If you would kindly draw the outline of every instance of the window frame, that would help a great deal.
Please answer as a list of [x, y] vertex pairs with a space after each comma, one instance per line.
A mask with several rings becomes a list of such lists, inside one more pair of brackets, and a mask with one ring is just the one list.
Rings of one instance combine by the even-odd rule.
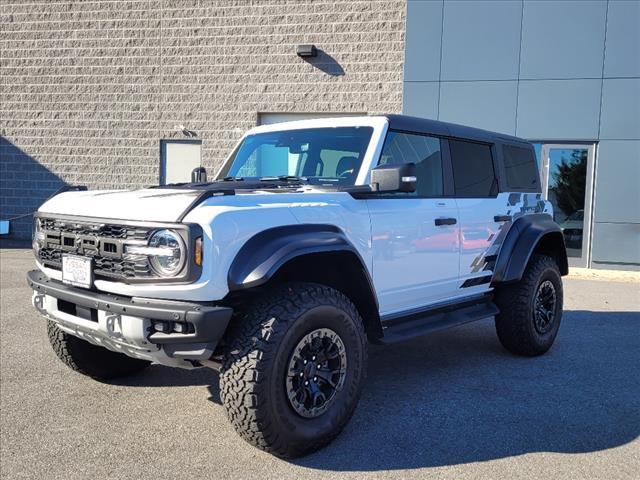
[[381, 193], [366, 197], [369, 199], [429, 199], [454, 198], [454, 191], [452, 169], [449, 146], [448, 137], [441, 135], [426, 133], [397, 129], [389, 128], [386, 132], [384, 141], [377, 160], [370, 170], [372, 170], [379, 166], [381, 159], [389, 138], [389, 133], [394, 133], [411, 135], [434, 138], [440, 140], [440, 148], [442, 167], [443, 194], [438, 196], [433, 196], [411, 195], [402, 192], [386, 193]]

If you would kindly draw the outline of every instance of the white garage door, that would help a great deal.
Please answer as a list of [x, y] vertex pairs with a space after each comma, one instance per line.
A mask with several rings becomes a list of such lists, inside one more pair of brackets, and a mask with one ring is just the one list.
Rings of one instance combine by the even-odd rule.
[[362, 116], [367, 114], [365, 113], [347, 113], [341, 112], [343, 113], [258, 113], [258, 124], [263, 125], [300, 120], [318, 118], [345, 117], [346, 116]]

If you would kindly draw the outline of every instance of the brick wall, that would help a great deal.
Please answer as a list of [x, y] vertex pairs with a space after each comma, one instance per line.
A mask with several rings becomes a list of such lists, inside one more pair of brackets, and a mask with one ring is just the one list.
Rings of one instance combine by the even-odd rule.
[[[211, 170], [220, 163], [243, 131], [256, 124], [258, 112], [397, 112], [401, 111], [405, 0], [314, 0], [216, 1], [194, 0], [86, 1], [62, 2], [0, 0], [0, 219], [28, 213], [62, 184], [82, 184], [91, 188], [131, 188], [157, 183], [159, 174], [159, 139], [180, 136], [174, 128], [178, 123], [198, 133], [203, 142], [203, 165]], [[323, 52], [311, 63], [295, 56], [295, 44], [313, 43]], [[13, 225], [13, 238], [30, 236], [30, 221], [27, 217]]]

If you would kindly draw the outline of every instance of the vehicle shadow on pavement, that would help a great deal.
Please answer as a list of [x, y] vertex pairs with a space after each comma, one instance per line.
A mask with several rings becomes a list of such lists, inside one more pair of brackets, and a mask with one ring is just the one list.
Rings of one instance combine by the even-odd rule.
[[628, 443], [640, 436], [640, 312], [611, 312], [565, 311], [563, 323], [555, 345], [546, 355], [534, 358], [515, 357], [504, 351], [498, 342], [492, 321], [486, 321], [438, 333], [400, 345], [371, 348], [367, 382], [354, 417], [340, 436], [324, 450], [293, 462], [299, 465], [323, 470], [346, 471], [370, 471], [452, 465], [490, 460], [536, 452], [580, 453], [604, 450]]
[[209, 400], [217, 404], [221, 405], [219, 390], [219, 375], [217, 371], [209, 368], [199, 368], [191, 370], [187, 370], [169, 367], [161, 365], [153, 364], [142, 372], [131, 376], [118, 379], [110, 382], [110, 384], [134, 387], [164, 387], [197, 386], [207, 386], [210, 396]]
[[[546, 355], [529, 359], [511, 355], [499, 345], [491, 319], [395, 345], [370, 347], [368, 378], [356, 413], [341, 435], [325, 449], [293, 462], [301, 466], [332, 471], [373, 471], [453, 465], [497, 459], [535, 452], [581, 453], [604, 450], [625, 444], [640, 436], [640, 312], [565, 311], [560, 333], [554, 346]], [[152, 364], [144, 373], [120, 380], [117, 384], [133, 386], [207, 386], [212, 403], [220, 404], [218, 372], [207, 368], [186, 371]]]

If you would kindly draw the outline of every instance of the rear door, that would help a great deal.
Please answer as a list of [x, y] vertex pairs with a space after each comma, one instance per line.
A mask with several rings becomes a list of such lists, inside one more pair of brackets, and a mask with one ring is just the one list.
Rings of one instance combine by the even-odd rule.
[[373, 197], [367, 201], [371, 219], [373, 258], [373, 280], [378, 296], [381, 314], [388, 314], [424, 306], [451, 298], [458, 288], [459, 242], [458, 210], [454, 199], [446, 196], [451, 186], [445, 184], [445, 165], [447, 142], [437, 137], [390, 131], [387, 136], [380, 160], [379, 165], [389, 164], [416, 163], [417, 191], [412, 193], [397, 193]]
[[496, 155], [495, 147], [490, 144], [450, 138], [449, 143], [456, 201], [459, 211], [460, 233], [460, 274], [459, 293], [471, 295], [488, 290], [496, 254], [491, 248], [495, 241], [501, 228], [508, 225], [511, 219], [507, 217], [507, 199], [499, 195], [497, 171], [494, 159]]

